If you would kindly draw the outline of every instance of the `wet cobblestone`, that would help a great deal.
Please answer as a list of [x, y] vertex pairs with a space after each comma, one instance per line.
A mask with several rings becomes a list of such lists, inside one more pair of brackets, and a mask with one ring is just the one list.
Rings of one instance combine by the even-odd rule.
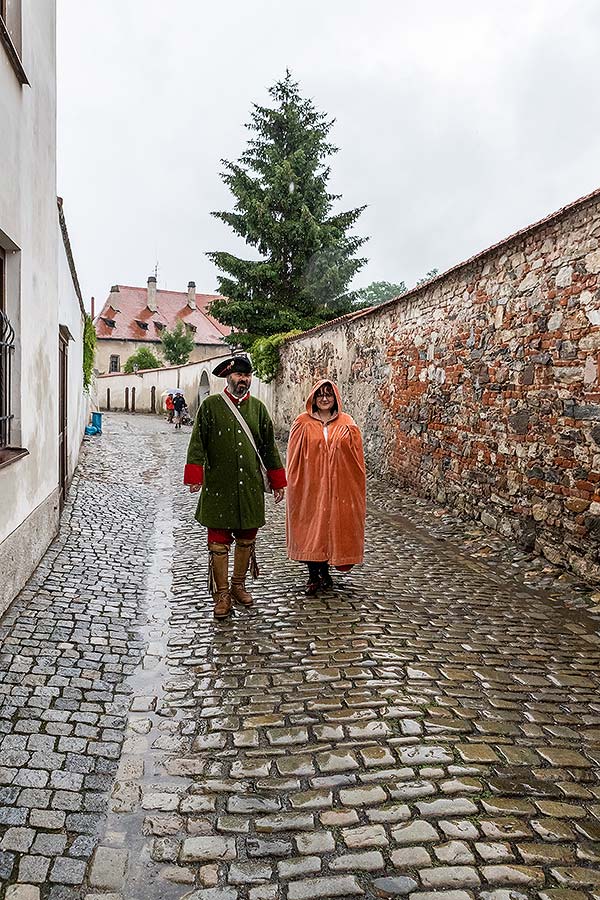
[[179, 486], [187, 439], [152, 418], [111, 416], [104, 437], [90, 448], [57, 541], [30, 584], [0, 624], [2, 640], [0, 779], [0, 896], [35, 897], [44, 900], [292, 900], [333, 897], [408, 897], [412, 900], [521, 900], [600, 898], [600, 641], [590, 618], [527, 587], [433, 531], [380, 486], [371, 488], [366, 563], [347, 576], [334, 576], [335, 590], [309, 599], [302, 594], [303, 568], [284, 559], [283, 510], [269, 506], [268, 524], [259, 537], [260, 580], [254, 584], [255, 608], [238, 610], [228, 622], [214, 622], [206, 589], [205, 533], [191, 520], [196, 500]]

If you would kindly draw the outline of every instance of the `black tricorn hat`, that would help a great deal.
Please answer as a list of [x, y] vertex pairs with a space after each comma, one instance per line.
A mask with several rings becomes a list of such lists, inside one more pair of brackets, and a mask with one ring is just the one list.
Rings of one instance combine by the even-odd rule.
[[226, 378], [229, 375], [234, 372], [249, 374], [253, 372], [251, 361], [248, 355], [242, 352], [236, 352], [230, 357], [226, 358], [219, 362], [213, 370], [212, 374], [218, 377]]

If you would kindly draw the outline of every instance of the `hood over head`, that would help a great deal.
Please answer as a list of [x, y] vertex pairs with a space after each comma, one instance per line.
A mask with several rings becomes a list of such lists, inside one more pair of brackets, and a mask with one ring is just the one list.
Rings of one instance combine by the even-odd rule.
[[314, 384], [306, 400], [306, 412], [310, 415], [314, 415], [313, 410], [314, 396], [317, 390], [322, 386], [326, 384], [331, 384], [337, 403], [337, 412], [338, 414], [342, 412], [342, 403], [340, 394], [336, 384], [329, 378], [323, 378]]

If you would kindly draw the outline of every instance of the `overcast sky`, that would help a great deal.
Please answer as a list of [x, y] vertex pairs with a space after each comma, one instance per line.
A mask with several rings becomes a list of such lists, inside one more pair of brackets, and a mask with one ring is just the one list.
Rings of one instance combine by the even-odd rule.
[[289, 69], [318, 107], [337, 120], [331, 137], [340, 149], [332, 162], [332, 188], [343, 195], [343, 208], [367, 204], [356, 231], [371, 238], [364, 250], [370, 261], [354, 281], [357, 288], [374, 280], [405, 281], [408, 287], [433, 267], [443, 270], [600, 186], [600, 64], [600, 4], [595, 0], [451, 0], [306, 0], [291, 5], [283, 0], [101, 0], [58, 0], [59, 184], [83, 294], [103, 302], [112, 283], [143, 285], [158, 260], [158, 286], [181, 291], [194, 279], [200, 292], [216, 291], [216, 269], [204, 255], [207, 250], [228, 249], [244, 254], [246, 248], [209, 211], [232, 208], [231, 197], [219, 178], [221, 158], [238, 159], [249, 134], [244, 127], [253, 103], [266, 103], [267, 89]]

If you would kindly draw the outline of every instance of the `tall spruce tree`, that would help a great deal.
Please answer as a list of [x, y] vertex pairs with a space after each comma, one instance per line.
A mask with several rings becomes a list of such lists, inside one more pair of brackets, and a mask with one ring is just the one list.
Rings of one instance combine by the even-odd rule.
[[246, 126], [253, 134], [238, 162], [222, 161], [224, 171], [221, 177], [235, 198], [234, 212], [212, 212], [214, 216], [227, 224], [257, 252], [259, 259], [241, 259], [228, 252], [211, 252], [207, 254], [223, 273], [218, 280], [219, 292], [228, 299], [213, 301], [211, 314], [236, 330], [229, 339], [249, 347], [256, 338], [299, 329], [303, 330], [352, 310], [352, 297], [347, 290], [350, 282], [367, 260], [354, 255], [367, 239], [349, 233], [365, 206], [334, 215], [333, 206], [342, 196], [329, 193], [327, 185], [331, 170], [326, 161], [338, 149], [326, 140], [334, 122], [316, 109], [311, 100], [302, 98], [298, 86], [288, 70], [285, 78], [270, 88], [269, 93], [275, 104], [273, 108], [254, 105], [250, 123]]

